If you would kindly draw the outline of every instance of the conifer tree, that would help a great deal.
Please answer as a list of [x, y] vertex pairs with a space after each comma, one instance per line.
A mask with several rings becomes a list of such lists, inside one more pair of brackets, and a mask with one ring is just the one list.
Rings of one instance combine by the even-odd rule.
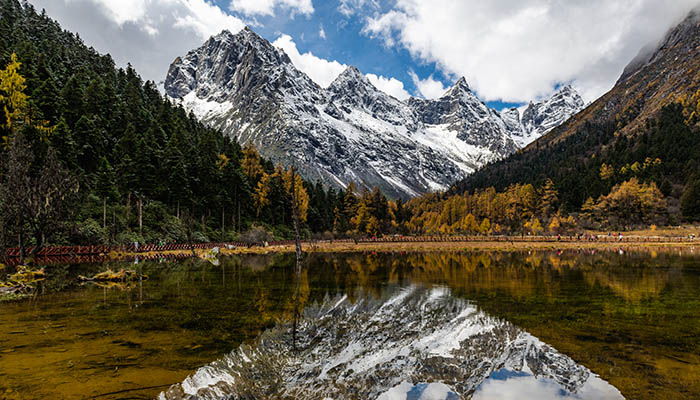
[[694, 173], [688, 180], [685, 186], [681, 199], [681, 209], [684, 217], [690, 221], [700, 221], [700, 175]]
[[98, 168], [95, 175], [95, 181], [94, 185], [96, 193], [101, 197], [103, 204], [103, 228], [106, 228], [107, 214], [107, 204], [108, 200], [116, 198], [117, 196], [114, 183], [116, 179], [114, 169], [104, 155], [100, 160]]

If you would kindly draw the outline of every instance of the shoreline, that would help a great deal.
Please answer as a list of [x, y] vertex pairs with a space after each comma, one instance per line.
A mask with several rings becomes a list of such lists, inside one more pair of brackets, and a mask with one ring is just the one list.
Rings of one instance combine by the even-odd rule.
[[[303, 253], [311, 254], [316, 253], [320, 254], [343, 253], [389, 252], [396, 253], [445, 252], [479, 251], [484, 252], [519, 251], [600, 250], [630, 251], [646, 249], [657, 250], [694, 249], [700, 242], [679, 242], [669, 241], [655, 242], [635, 241], [615, 242], [561, 241], [515, 241], [511, 242], [487, 240], [483, 241], [463, 242], [438, 241], [424, 242], [357, 242], [359, 243], [338, 242], [302, 243]], [[295, 252], [295, 244], [281, 244], [262, 247], [256, 246], [252, 247], [220, 248], [220, 255], [286, 254]], [[121, 256], [145, 256], [158, 254], [171, 255], [182, 254], [190, 255], [190, 251], [175, 250], [157, 253], [122, 253]], [[198, 256], [205, 254], [208, 250], [195, 250]]]
[[[622, 241], [603, 240], [597, 241], [574, 240], [564, 239], [562, 241], [550, 240], [507, 240], [502, 237], [497, 239], [452, 240], [378, 241], [360, 241], [356, 243], [350, 240], [326, 241], [308, 241], [302, 243], [302, 251], [307, 254], [362, 253], [372, 252], [381, 253], [472, 252], [566, 251], [643, 251], [647, 250], [665, 252], [677, 250], [688, 250], [694, 254], [696, 245], [700, 246], [700, 240], [696, 241], [683, 238], [667, 238], [629, 237]], [[84, 262], [103, 262], [125, 260], [154, 260], [186, 258], [194, 256], [205, 259], [211, 258], [217, 255], [263, 255], [296, 253], [294, 241], [286, 241], [262, 245], [249, 246], [241, 244], [219, 243], [199, 244], [193, 249], [180, 245], [162, 247], [158, 246], [144, 251], [134, 252], [133, 248], [117, 249], [102, 248], [103, 251], [86, 254], [58, 255], [40, 255], [30, 261], [30, 265], [74, 264]], [[0, 269], [20, 265], [19, 258], [10, 258], [8, 264], [0, 264]], [[219, 247], [219, 253], [212, 253], [211, 249]], [[97, 246], [83, 246], [97, 249]]]

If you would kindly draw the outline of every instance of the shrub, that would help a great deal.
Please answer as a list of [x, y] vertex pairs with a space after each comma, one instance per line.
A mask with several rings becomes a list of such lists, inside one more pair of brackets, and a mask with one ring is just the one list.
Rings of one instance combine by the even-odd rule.
[[240, 241], [250, 243], [260, 243], [268, 241], [273, 241], [274, 237], [272, 233], [267, 231], [264, 227], [254, 224], [249, 230], [245, 232], [240, 235]]
[[87, 244], [106, 244], [108, 240], [108, 235], [106, 231], [102, 226], [102, 224], [91, 218], [90, 218], [78, 223], [76, 229], [79, 242]]

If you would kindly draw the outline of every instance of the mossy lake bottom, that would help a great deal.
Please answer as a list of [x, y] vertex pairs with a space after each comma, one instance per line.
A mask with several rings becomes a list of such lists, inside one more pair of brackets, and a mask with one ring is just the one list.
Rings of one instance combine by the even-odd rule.
[[[691, 248], [664, 252], [598, 252], [591, 250], [496, 252], [455, 251], [420, 253], [376, 253], [310, 254], [297, 275], [292, 254], [219, 257], [218, 265], [199, 259], [50, 266], [32, 297], [0, 303], [0, 399], [67, 398], [212, 398], [212, 393], [257, 398], [358, 398], [364, 396], [387, 398], [418, 398], [429, 391], [444, 391], [444, 398], [482, 398], [516, 391], [535, 395], [586, 398], [683, 399], [700, 398], [700, 259]], [[78, 275], [90, 276], [107, 269], [132, 268], [149, 278], [119, 285], [78, 284]], [[220, 381], [211, 382], [198, 379], [206, 372]], [[255, 385], [242, 378], [255, 375]], [[331, 378], [334, 385], [321, 384]]]

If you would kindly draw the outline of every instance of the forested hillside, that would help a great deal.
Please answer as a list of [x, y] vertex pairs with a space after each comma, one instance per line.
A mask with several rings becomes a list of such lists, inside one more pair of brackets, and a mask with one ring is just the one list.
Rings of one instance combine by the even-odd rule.
[[[254, 148], [242, 149], [237, 143], [216, 130], [207, 127], [161, 96], [153, 82], [143, 82], [133, 67], [117, 68], [109, 55], [102, 55], [84, 45], [79, 36], [65, 31], [45, 14], [15, 0], [0, 0], [0, 64], [2, 83], [0, 90], [0, 129], [3, 143], [0, 153], [2, 166], [0, 198], [3, 242], [5, 246], [42, 243], [114, 243], [139, 241], [232, 240], [247, 232], [259, 240], [274, 232], [279, 237], [289, 237], [291, 220], [289, 173], [261, 158]], [[325, 191], [321, 185], [304, 182], [301, 197], [306, 217], [305, 233], [330, 231], [335, 226], [349, 227], [358, 207], [345, 208], [346, 196], [356, 206], [360, 203], [352, 193]], [[387, 199], [377, 191], [367, 216], [366, 220], [389, 207]], [[268, 233], [261, 228], [250, 230], [253, 224], [263, 225]], [[387, 219], [377, 214], [376, 223]]]
[[634, 178], [641, 182], [654, 183], [667, 198], [669, 222], [700, 219], [697, 196], [700, 155], [700, 136], [698, 129], [700, 110], [700, 17], [694, 10], [683, 22], [670, 31], [653, 52], [640, 54], [625, 70], [613, 89], [567, 122], [521, 151], [507, 158], [486, 166], [455, 185], [450, 193], [472, 192], [494, 186], [496, 190], [503, 190], [513, 184], [532, 184], [538, 187], [550, 178], [559, 191], [561, 206], [565, 212], [578, 212], [588, 199], [594, 200], [609, 193], [614, 186]]
[[331, 237], [407, 233], [473, 234], [571, 232], [582, 227], [622, 227], [672, 223], [700, 218], [700, 136], [697, 129], [700, 112], [700, 74], [676, 94], [666, 96], [668, 104], [646, 119], [644, 125], [630, 133], [625, 130], [629, 123], [622, 119], [586, 118], [592, 111], [585, 110], [561, 129], [576, 127], [576, 132], [563, 134], [560, 129], [513, 156], [483, 168], [445, 194], [431, 194], [406, 202], [388, 200], [379, 189], [359, 191], [354, 183], [340, 192], [294, 178], [289, 171], [262, 158], [254, 147], [242, 148], [236, 141], [198, 121], [193, 115], [162, 97], [153, 82], [144, 82], [132, 67], [117, 68], [109, 55], [102, 55], [84, 45], [78, 36], [62, 30], [57, 23], [28, 4], [13, 0], [0, 0], [0, 245], [86, 244], [175, 241], [266, 240], [292, 237], [291, 191], [296, 187], [301, 210], [303, 236]]

